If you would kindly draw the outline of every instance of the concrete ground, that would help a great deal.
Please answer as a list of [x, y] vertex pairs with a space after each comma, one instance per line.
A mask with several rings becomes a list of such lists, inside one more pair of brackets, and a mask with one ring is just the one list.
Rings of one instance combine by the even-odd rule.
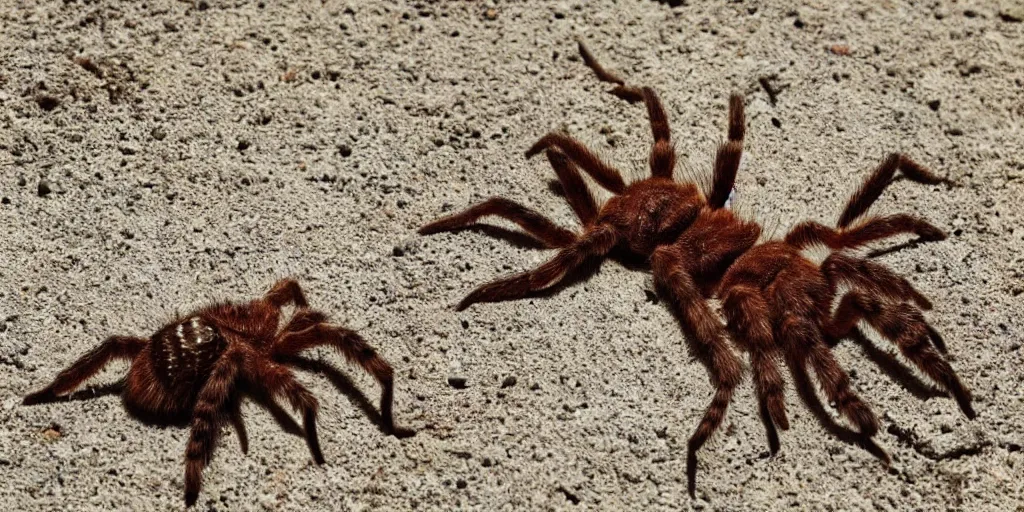
[[[285, 434], [263, 409], [246, 405], [252, 449], [245, 457], [229, 431], [206, 474], [199, 510], [679, 510], [1024, 510], [1024, 349], [1024, 227], [1024, 12], [1015, 1], [843, 2], [691, 2], [675, 7], [654, 1], [422, 2], [26, 1], [2, 0], [0, 17], [0, 510], [181, 510], [185, 429], [148, 427], [128, 417], [116, 395], [23, 408], [19, 400], [110, 334], [148, 335], [175, 314], [214, 299], [257, 297], [282, 275], [300, 278], [312, 302], [370, 339], [397, 369], [396, 417], [419, 434], [404, 441], [384, 435], [358, 405], [322, 376], [300, 374], [322, 402], [320, 434], [328, 464], [315, 467], [301, 438]], [[979, 417], [968, 422], [950, 399], [919, 400], [891, 380], [852, 342], [837, 347], [836, 355], [883, 423], [877, 439], [895, 459], [888, 470], [864, 451], [830, 437], [790, 390], [791, 431], [783, 433], [781, 454], [769, 457], [749, 378], [740, 386], [721, 432], [700, 454], [697, 498], [686, 494], [686, 443], [712, 393], [705, 369], [695, 361], [665, 303], [652, 300], [650, 274], [609, 261], [594, 277], [548, 296], [454, 311], [453, 304], [478, 283], [538, 265], [553, 253], [477, 230], [423, 237], [414, 232], [422, 223], [495, 194], [516, 199], [573, 227], [573, 214], [549, 186], [553, 173], [544, 158], [525, 160], [523, 151], [545, 132], [563, 127], [627, 171], [643, 173], [650, 138], [645, 111], [608, 95], [576, 55], [574, 37], [633, 83], [653, 86], [666, 104], [682, 166], [705, 173], [724, 134], [727, 94], [741, 92], [748, 108], [747, 155], [736, 188], [744, 212], [782, 231], [801, 218], [831, 222], [856, 184], [889, 152], [902, 151], [957, 183], [953, 189], [898, 183], [884, 194], [875, 211], [921, 214], [951, 234], [950, 238], [879, 257], [927, 294], [936, 306], [927, 316], [946, 337], [955, 369], [974, 393]], [[345, 371], [373, 403], [379, 389], [359, 370]], [[114, 383], [126, 367], [115, 363], [94, 382]]]

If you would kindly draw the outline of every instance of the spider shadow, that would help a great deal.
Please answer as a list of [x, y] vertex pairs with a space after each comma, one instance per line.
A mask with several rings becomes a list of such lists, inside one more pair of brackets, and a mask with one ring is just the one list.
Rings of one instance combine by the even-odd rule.
[[866, 255], [867, 259], [872, 259], [915, 248], [933, 241], [921, 238], [917, 238], [911, 240], [883, 248], [869, 251]]
[[808, 374], [793, 363], [788, 364], [798, 394], [821, 426], [834, 437], [845, 443], [862, 448], [888, 466], [892, 463], [887, 452], [882, 448], [870, 437], [840, 424], [831, 416], [818, 396]]
[[125, 386], [125, 380], [121, 379], [112, 383], [88, 386], [64, 396], [54, 396], [41, 398], [35, 405], [49, 404], [61, 402], [67, 402], [84, 401], [111, 395], [120, 395]]
[[321, 359], [314, 359], [302, 356], [290, 356], [281, 360], [281, 361], [303, 371], [323, 376], [340, 392], [344, 395], [383, 433], [400, 438], [410, 437], [416, 433], [412, 430], [396, 426], [392, 430], [386, 423], [382, 415], [362, 391], [357, 388], [352, 380], [334, 364]]
[[520, 249], [532, 249], [536, 250], [549, 249], [545, 244], [525, 233], [503, 227], [486, 224], [477, 223], [466, 226], [456, 228], [446, 231], [454, 234], [465, 232], [469, 232], [481, 234], [496, 239], [502, 240]]
[[949, 397], [948, 393], [929, 384], [920, 378], [894, 355], [880, 348], [870, 341], [859, 328], [854, 328], [848, 336], [854, 343], [858, 345], [867, 358], [899, 385], [917, 398], [924, 401], [939, 397]]

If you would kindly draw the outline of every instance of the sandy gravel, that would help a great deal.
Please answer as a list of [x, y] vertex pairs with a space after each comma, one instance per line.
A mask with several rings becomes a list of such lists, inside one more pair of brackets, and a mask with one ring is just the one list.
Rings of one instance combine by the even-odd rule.
[[[111, 333], [148, 335], [174, 314], [216, 298], [256, 297], [283, 275], [301, 278], [313, 303], [371, 340], [398, 370], [396, 410], [401, 422], [420, 431], [410, 440], [387, 437], [325, 378], [301, 375], [322, 401], [321, 437], [328, 465], [314, 467], [302, 439], [284, 433], [262, 409], [246, 407], [252, 448], [245, 457], [229, 431], [206, 475], [200, 510], [743, 510], [1024, 510], [1024, 296], [1024, 14], [1018, 2], [809, 2], [795, 10], [776, 1], [701, 2], [675, 7], [653, 1], [481, 2], [322, 2], [0, 0], [0, 475], [0, 510], [181, 510], [185, 429], [148, 427], [128, 418], [116, 396], [22, 408], [20, 399]], [[550, 296], [454, 311], [452, 305], [477, 283], [542, 263], [552, 253], [473, 231], [420, 238], [414, 229], [426, 221], [494, 194], [515, 198], [572, 227], [572, 212], [547, 185], [553, 174], [543, 158], [527, 161], [522, 152], [543, 133], [564, 127], [626, 170], [641, 172], [650, 142], [644, 110], [608, 96], [575, 55], [574, 37], [584, 38], [608, 66], [662, 94], [682, 161], [704, 172], [724, 132], [726, 97], [735, 90], [745, 96], [748, 115], [747, 161], [736, 185], [746, 212], [783, 229], [798, 219], [832, 220], [855, 184], [890, 151], [904, 151], [957, 183], [953, 190], [899, 183], [884, 195], [876, 211], [922, 214], [951, 234], [949, 239], [880, 257], [935, 300], [929, 319], [945, 334], [956, 369], [975, 394], [979, 419], [967, 422], [950, 399], [919, 400], [890, 380], [853, 344], [840, 345], [836, 355], [884, 423], [878, 438], [896, 460], [888, 471], [864, 451], [830, 438], [790, 392], [791, 428], [777, 457], [769, 458], [749, 379], [739, 390], [723, 430], [702, 453], [696, 500], [685, 494], [685, 445], [712, 392], [665, 305], [649, 300], [650, 276], [610, 261], [591, 279]], [[379, 391], [360, 371], [347, 371], [371, 401]], [[125, 368], [117, 363], [96, 380], [113, 383]], [[773, 104], [757, 79], [769, 76], [778, 96]], [[449, 377], [465, 378], [465, 390], [449, 386]]]

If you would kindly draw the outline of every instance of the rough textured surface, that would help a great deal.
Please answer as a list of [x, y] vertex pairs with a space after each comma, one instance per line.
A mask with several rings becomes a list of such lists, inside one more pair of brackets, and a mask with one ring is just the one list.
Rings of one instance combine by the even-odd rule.
[[[180, 510], [186, 430], [149, 428], [128, 418], [116, 396], [27, 408], [19, 400], [110, 333], [148, 335], [173, 314], [213, 298], [255, 296], [280, 276], [295, 275], [306, 285], [311, 301], [369, 338], [398, 369], [396, 417], [420, 433], [407, 441], [386, 437], [322, 377], [303, 376], [323, 403], [321, 436], [328, 465], [313, 467], [302, 439], [283, 433], [264, 411], [248, 406], [251, 453], [243, 457], [229, 432], [206, 475], [200, 510], [530, 509], [909, 509], [1020, 510], [1024, 478], [1023, 276], [1024, 218], [1024, 26], [1014, 2], [811, 2], [797, 9], [748, 1], [712, 6], [652, 2], [337, 2], [148, 1], [6, 2], [0, 16], [0, 510]], [[727, 94], [738, 90], [747, 98], [749, 155], [737, 183], [740, 199], [758, 218], [785, 226], [800, 218], [832, 220], [852, 187], [889, 151], [902, 150], [959, 184], [952, 190], [899, 183], [884, 195], [878, 212], [918, 212], [952, 233], [948, 240], [887, 255], [881, 260], [913, 280], [937, 305], [929, 317], [946, 336], [957, 370], [975, 393], [979, 419], [968, 423], [947, 398], [921, 402], [894, 384], [849, 343], [836, 351], [860, 392], [884, 420], [879, 439], [896, 459], [888, 471], [864, 452], [829, 438], [790, 393], [793, 425], [777, 458], [769, 458], [748, 379], [738, 393], [724, 429], [702, 453], [696, 501], [685, 495], [685, 444], [711, 393], [704, 368], [689, 358], [682, 335], [663, 305], [648, 300], [649, 276], [608, 262], [594, 278], [547, 297], [453, 311], [451, 306], [477, 283], [541, 263], [550, 253], [469, 232], [418, 237], [417, 225], [493, 194], [516, 198], [571, 226], [571, 211], [546, 185], [553, 175], [543, 158], [526, 161], [522, 152], [544, 132], [563, 126], [625, 169], [642, 170], [650, 138], [644, 112], [605, 93], [574, 53], [576, 36], [633, 83], [653, 85], [666, 102], [680, 155], [695, 170], [706, 170], [724, 131]], [[358, 371], [349, 372], [373, 401], [379, 390]], [[757, 79], [773, 75], [774, 105]], [[115, 381], [124, 366], [114, 364], [98, 381]]]

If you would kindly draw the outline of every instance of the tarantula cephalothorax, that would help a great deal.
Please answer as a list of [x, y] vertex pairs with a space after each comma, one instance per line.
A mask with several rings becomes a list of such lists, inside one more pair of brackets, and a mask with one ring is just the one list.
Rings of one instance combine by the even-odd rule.
[[[248, 444], [240, 407], [243, 400], [248, 397], [269, 408], [279, 423], [291, 432], [304, 435], [315, 463], [324, 463], [316, 429], [318, 401], [295, 377], [289, 368], [302, 351], [319, 346], [330, 346], [371, 374], [383, 388], [379, 407], [384, 430], [401, 437], [412, 432], [395, 427], [392, 415], [393, 371], [390, 365], [354, 331], [327, 323], [326, 314], [309, 308], [299, 284], [292, 279], [278, 281], [265, 296], [242, 304], [226, 302], [204, 307], [170, 322], [148, 338], [112, 336], [59, 374], [49, 386], [25, 397], [22, 404], [29, 405], [53, 401], [71, 392], [112, 360], [124, 359], [132, 362], [124, 381], [122, 399], [129, 413], [144, 422], [159, 425], [191, 425], [191, 435], [186, 449], [185, 498], [187, 507], [194, 504], [200, 492], [203, 468], [210, 462], [223, 425], [230, 422], [238, 433], [243, 452], [247, 452]], [[275, 404], [277, 398], [286, 400], [304, 420], [301, 428]], [[280, 328], [281, 308], [292, 303], [297, 309], [284, 326]]]
[[[922, 333], [942, 342], [908, 300], [924, 307], [926, 300], [905, 281], [878, 265], [843, 251], [901, 233], [915, 233], [925, 240], [943, 239], [944, 233], [918, 218], [904, 215], [874, 218], [852, 225], [880, 195], [898, 169], [912, 181], [931, 184], [945, 182], [899, 154], [887, 159], [854, 196], [835, 230], [812, 222], [798, 225], [784, 241], [757, 244], [761, 231], [756, 223], [742, 219], [726, 207], [740, 162], [745, 127], [741, 97], [729, 97], [728, 140], [717, 149], [710, 184], [702, 191], [696, 184], [674, 181], [675, 155], [664, 110], [653, 89], [626, 86], [624, 80], [602, 68], [581, 43], [579, 47], [583, 60], [602, 81], [617, 84], [611, 93], [630, 102], [645, 102], [655, 140], [650, 155], [651, 177], [626, 185], [620, 175], [579, 142], [562, 133], [546, 134], [526, 152], [528, 157], [544, 151], [558, 177], [566, 199], [584, 226], [580, 234], [559, 227], [542, 215], [508, 199], [496, 197], [420, 228], [424, 235], [463, 228], [490, 214], [513, 222], [549, 247], [560, 249], [554, 258], [533, 270], [482, 285], [461, 301], [458, 310], [475, 303], [518, 299], [554, 284], [569, 272], [620, 247], [647, 259], [659, 290], [691, 340], [693, 352], [705, 366], [717, 391], [688, 444], [687, 468], [689, 493], [695, 494], [696, 453], [720, 425], [742, 373], [740, 361], [729, 345], [730, 333], [737, 345], [750, 355], [759, 402], [772, 453], [779, 449], [776, 427], [788, 429], [782, 394], [784, 383], [775, 362], [782, 355], [791, 371], [801, 396], [825, 427], [846, 442], [858, 444], [886, 462], [889, 456], [870, 439], [877, 430], [877, 418], [849, 388], [849, 378], [832, 356], [830, 348], [843, 337], [859, 334], [854, 326], [862, 317], [898, 344], [906, 356], [957, 398], [966, 415], [973, 417], [969, 395], [946, 362], [920, 343]], [[834, 424], [815, 394], [807, 373], [810, 366], [829, 398], [860, 431], [854, 432]], [[581, 169], [614, 195], [605, 205], [597, 206], [580, 174]], [[811, 243], [825, 246], [834, 252], [821, 267], [799, 253]], [[829, 312], [840, 283], [851, 287], [834, 319]], [[721, 297], [728, 327], [711, 311], [705, 299]]]

